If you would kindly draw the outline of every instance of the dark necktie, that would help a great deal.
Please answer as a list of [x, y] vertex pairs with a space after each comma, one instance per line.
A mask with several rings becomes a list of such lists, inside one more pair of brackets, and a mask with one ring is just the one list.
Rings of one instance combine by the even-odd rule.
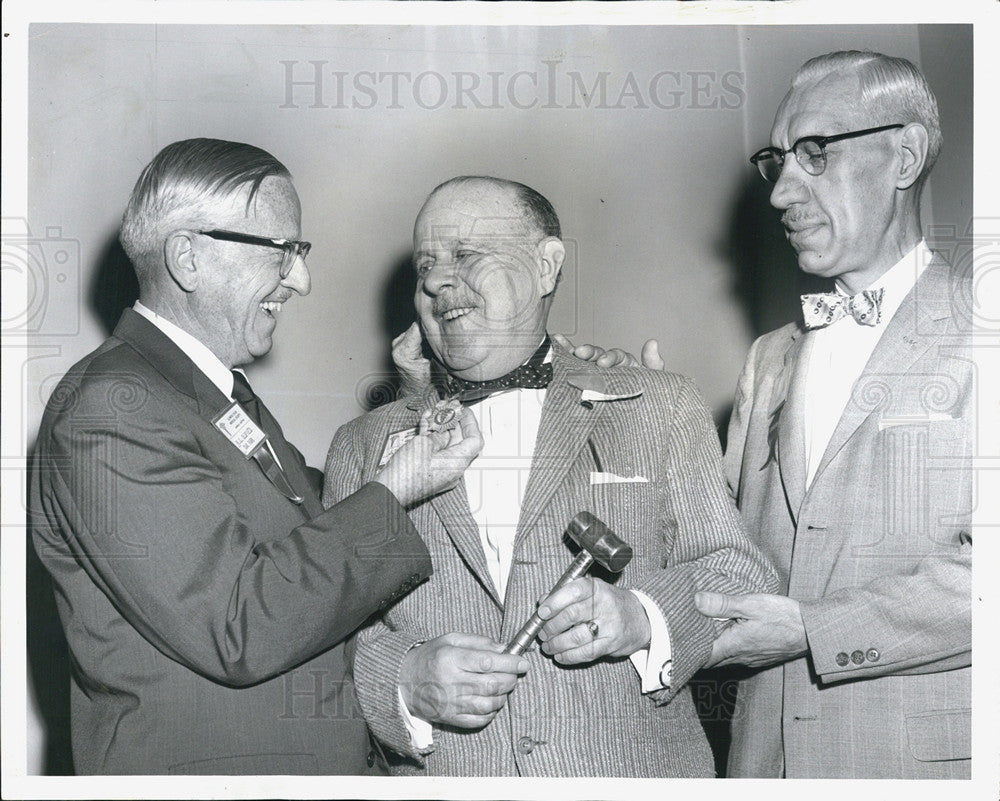
[[232, 393], [234, 399], [239, 402], [244, 409], [259, 427], [263, 428], [260, 411], [260, 401], [252, 389], [248, 381], [243, 373], [239, 371], [231, 371], [234, 381]]
[[881, 318], [881, 305], [884, 292], [882, 288], [871, 290], [865, 290], [852, 296], [848, 296], [835, 292], [807, 294], [801, 296], [803, 315], [806, 328], [811, 330], [828, 326], [846, 316], [851, 316], [858, 325], [877, 326]]
[[[247, 379], [241, 372], [233, 370], [232, 373], [234, 381], [232, 393], [233, 397], [254, 421], [267, 435], [273, 447], [278, 442], [285, 443], [280, 431], [274, 426], [264, 424], [261, 413], [263, 405], [252, 389]], [[303, 498], [292, 487], [281, 465], [276, 461], [268, 447], [262, 445], [252, 455], [267, 477], [280, 492], [296, 504], [302, 504]], [[268, 423], [274, 419], [268, 413]]]
[[552, 363], [544, 361], [550, 349], [550, 340], [547, 335], [542, 344], [535, 352], [529, 360], [504, 376], [480, 382], [466, 380], [449, 375], [446, 380], [448, 390], [451, 394], [456, 395], [464, 402], [480, 400], [494, 393], [516, 388], [531, 389], [546, 389], [552, 379], [553, 371]]

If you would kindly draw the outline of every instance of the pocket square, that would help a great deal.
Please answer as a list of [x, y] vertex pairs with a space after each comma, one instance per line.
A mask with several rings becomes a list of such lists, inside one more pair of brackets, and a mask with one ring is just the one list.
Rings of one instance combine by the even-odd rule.
[[936, 412], [928, 412], [920, 415], [891, 417], [891, 416], [881, 417], [878, 422], [879, 432], [894, 427], [906, 425], [921, 425], [934, 422], [946, 422], [958, 419], [946, 413]]
[[649, 479], [645, 477], [641, 476], [624, 477], [613, 473], [603, 472], [590, 472], [590, 485], [593, 486], [607, 484], [640, 483], [649, 483]]

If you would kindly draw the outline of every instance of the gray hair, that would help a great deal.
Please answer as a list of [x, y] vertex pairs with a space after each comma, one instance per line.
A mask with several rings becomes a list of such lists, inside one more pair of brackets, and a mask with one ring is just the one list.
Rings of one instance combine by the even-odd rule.
[[248, 144], [203, 138], [178, 141], [163, 148], [144, 169], [134, 188], [123, 216], [120, 237], [121, 244], [134, 266], [141, 283], [148, 270], [147, 263], [159, 252], [168, 234], [174, 230], [211, 222], [214, 202], [234, 196], [248, 185], [247, 209], [248, 213], [263, 180], [270, 176], [291, 178], [287, 168], [267, 151]]
[[832, 73], [853, 70], [859, 75], [862, 100], [879, 120], [887, 124], [916, 122], [922, 124], [928, 133], [928, 153], [917, 183], [922, 184], [931, 170], [939, 154], [942, 144], [938, 107], [935, 96], [921, 72], [909, 60], [869, 51], [838, 51], [816, 57], [806, 62], [792, 78], [792, 87], [824, 77]]

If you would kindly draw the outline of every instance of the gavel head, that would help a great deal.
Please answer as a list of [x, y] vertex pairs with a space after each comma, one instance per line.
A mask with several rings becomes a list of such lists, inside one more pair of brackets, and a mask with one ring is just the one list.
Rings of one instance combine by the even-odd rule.
[[577, 514], [569, 524], [568, 534], [579, 546], [585, 550], [603, 567], [613, 573], [620, 573], [633, 557], [633, 549], [618, 537], [606, 524], [589, 512], [584, 511]]

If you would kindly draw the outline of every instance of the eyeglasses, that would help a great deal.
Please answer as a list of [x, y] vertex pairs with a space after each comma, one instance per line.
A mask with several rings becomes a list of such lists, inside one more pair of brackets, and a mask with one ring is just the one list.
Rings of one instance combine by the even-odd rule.
[[298, 257], [305, 259], [311, 249], [311, 243], [306, 241], [266, 238], [245, 233], [225, 230], [205, 230], [197, 233], [219, 240], [276, 248], [284, 251], [283, 259], [279, 269], [279, 274], [282, 280], [289, 275]]
[[827, 164], [825, 148], [829, 143], [872, 134], [892, 129], [904, 128], [904, 124], [892, 124], [830, 136], [808, 136], [798, 139], [789, 150], [785, 150], [775, 147], [763, 148], [750, 157], [750, 162], [756, 166], [764, 178], [770, 182], [778, 182], [786, 156], [790, 152], [794, 153], [796, 160], [809, 175], [817, 176], [823, 173]]

